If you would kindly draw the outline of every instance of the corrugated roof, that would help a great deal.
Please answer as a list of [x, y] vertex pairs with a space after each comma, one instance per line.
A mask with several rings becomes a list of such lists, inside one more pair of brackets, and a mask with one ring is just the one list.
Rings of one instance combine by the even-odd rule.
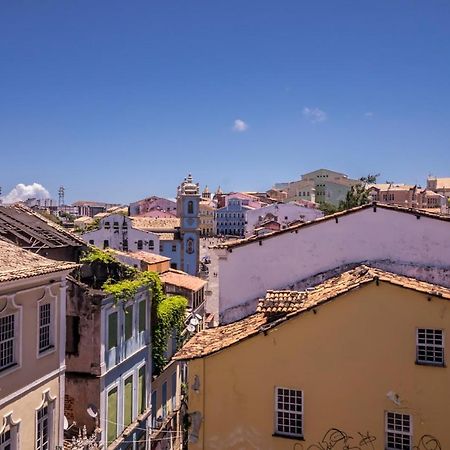
[[24, 248], [40, 247], [41, 248], [52, 248], [72, 246], [77, 247], [86, 246], [86, 243], [79, 237], [73, 233], [41, 215], [22, 205], [10, 205], [6, 206], [2, 205], [0, 208], [0, 235], [13, 242], [20, 242]]
[[39, 275], [67, 270], [71, 270], [79, 266], [74, 263], [50, 260], [34, 253], [23, 249], [13, 244], [0, 239], [0, 282], [3, 282], [27, 278]]
[[221, 350], [263, 331], [267, 330], [320, 304], [327, 302], [363, 285], [375, 281], [388, 283], [445, 299], [450, 299], [450, 289], [429, 283], [362, 265], [356, 268], [328, 280], [309, 290], [300, 292], [292, 291], [268, 291], [266, 297], [259, 302], [256, 313], [248, 317], [233, 323], [201, 331], [192, 337], [184, 347], [175, 355], [175, 359], [183, 360], [204, 357]]

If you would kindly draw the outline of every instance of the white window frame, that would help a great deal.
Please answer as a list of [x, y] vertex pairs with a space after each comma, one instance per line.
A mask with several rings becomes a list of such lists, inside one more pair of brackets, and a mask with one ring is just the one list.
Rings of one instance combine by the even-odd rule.
[[[283, 436], [302, 440], [304, 436], [304, 393], [302, 390], [289, 388], [287, 387], [276, 386], [274, 393], [274, 413], [275, 411], [274, 420], [274, 427], [275, 431], [274, 434], [278, 436]], [[287, 409], [278, 407], [278, 398], [279, 390], [285, 390], [289, 391], [290, 395], [294, 392], [300, 392], [300, 411], [294, 411]], [[288, 431], [280, 431], [280, 427], [281, 425], [278, 420], [278, 412], [285, 413], [291, 415], [295, 418], [300, 417], [301, 423], [301, 429], [300, 433], [296, 433]]]
[[[10, 435], [8, 444], [10, 445], [11, 450], [18, 450], [18, 432], [20, 421], [14, 421], [12, 417], [12, 411], [3, 417], [3, 424], [0, 430], [0, 437], [4, 433], [9, 431]], [[0, 450], [5, 450], [6, 446], [6, 442], [2, 443], [0, 439]]]
[[[389, 434], [390, 434], [401, 439], [405, 436], [409, 437], [409, 444], [405, 444], [402, 450], [412, 450], [413, 446], [412, 438], [413, 436], [413, 430], [412, 415], [404, 414], [400, 412], [390, 411], [385, 411], [385, 450], [395, 450], [399, 447], [389, 447], [388, 440]], [[403, 421], [403, 417], [409, 417], [409, 431], [403, 431], [403, 422], [400, 426], [398, 430], [395, 426], [390, 428], [388, 424], [389, 415], [393, 415], [394, 420], [396, 420], [398, 415], [401, 421]]]
[[[108, 433], [109, 427], [115, 425], [116, 429], [116, 439], [122, 431], [123, 426], [118, 427], [121, 423], [122, 419], [121, 414], [121, 405], [123, 393], [121, 390], [121, 385], [117, 381], [108, 386], [106, 391], [105, 402], [105, 416], [104, 414], [105, 420], [105, 444], [108, 440]], [[108, 402], [109, 393], [114, 389], [117, 389], [117, 401], [116, 420], [115, 424], [109, 422], [108, 411], [109, 407]]]
[[35, 435], [34, 439], [35, 445], [35, 450], [40, 450], [46, 447], [38, 447], [37, 445], [39, 430], [39, 422], [38, 415], [41, 410], [45, 407], [47, 407], [47, 420], [48, 440], [48, 444], [47, 448], [50, 449], [54, 448], [55, 444], [54, 439], [54, 410], [56, 397], [51, 397], [49, 388], [43, 392], [43, 399], [41, 403], [35, 410]]
[[132, 403], [132, 417], [131, 424], [136, 420], [137, 416], [137, 390], [136, 386], [137, 382], [137, 371], [133, 368], [123, 374], [120, 381], [121, 389], [121, 395], [120, 402], [118, 398], [118, 409], [121, 413], [120, 432], [130, 425], [125, 425], [124, 421], [125, 413], [125, 382], [128, 378], [132, 377], [132, 393], [131, 397]]
[[[56, 341], [56, 327], [57, 323], [56, 316], [56, 304], [57, 296], [52, 294], [49, 286], [45, 287], [45, 293], [42, 299], [37, 302], [37, 313], [36, 324], [37, 328], [36, 347], [36, 355], [38, 359], [55, 352], [57, 348]], [[41, 306], [45, 305], [50, 304], [50, 319], [49, 334], [50, 346], [42, 350], [40, 348], [40, 332], [41, 328], [40, 319], [40, 314]]]
[[[14, 300], [14, 296], [7, 296], [2, 298], [3, 300], [7, 299], [2, 310], [0, 310], [0, 317], [5, 317], [10, 315], [14, 315], [14, 325], [13, 364], [6, 367], [0, 370], [0, 378], [11, 373], [12, 372], [21, 368], [22, 364], [22, 338], [21, 334], [22, 316], [22, 306], [16, 304]], [[0, 298], [0, 306], [3, 302], [1, 296]]]
[[[416, 363], [420, 365], [445, 366], [445, 333], [443, 329], [425, 328], [416, 328]], [[435, 349], [440, 349], [442, 352], [442, 361], [438, 361], [434, 360], [432, 361], [428, 361], [425, 359], [419, 359], [419, 348], [421, 347], [426, 351], [432, 350], [434, 355]], [[428, 331], [433, 333], [433, 343], [430, 344], [426, 343], [424, 344], [419, 342], [419, 332], [425, 332], [425, 337]], [[441, 332], [441, 344], [435, 344], [435, 336], [436, 332]]]

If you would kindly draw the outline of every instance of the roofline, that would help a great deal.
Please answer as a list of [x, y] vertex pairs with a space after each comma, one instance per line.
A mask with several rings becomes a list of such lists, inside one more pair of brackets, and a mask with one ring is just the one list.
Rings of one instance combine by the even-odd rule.
[[[262, 333], [266, 334], [270, 330], [288, 321], [293, 318], [308, 312], [337, 299], [340, 296], [345, 295], [370, 283], [374, 282], [378, 285], [380, 283], [386, 283], [392, 286], [411, 290], [426, 295], [435, 297], [439, 299], [447, 299], [437, 293], [432, 291], [428, 292], [416, 289], [413, 287], [394, 283], [390, 280], [386, 279], [380, 279], [379, 275], [374, 274], [372, 278], [360, 281], [358, 284], [352, 286], [344, 292], [338, 292], [325, 300], [302, 309], [288, 313], [281, 317], [273, 321], [259, 327], [243, 338], [234, 342], [227, 346], [218, 349], [203, 355], [188, 357], [177, 357], [175, 354], [173, 358], [175, 360], [186, 361], [205, 358], [225, 350], [246, 340], [253, 337], [258, 334]], [[251, 316], [248, 316], [240, 320], [242, 321]], [[259, 314], [264, 315], [264, 313], [255, 313], [252, 315]]]
[[417, 217], [422, 216], [447, 222], [450, 222], [450, 217], [446, 217], [435, 213], [427, 212], [422, 210], [394, 205], [373, 202], [367, 204], [318, 218], [314, 220], [294, 225], [281, 230], [270, 233], [263, 236], [253, 236], [235, 241], [234, 242], [215, 245], [210, 247], [214, 249], [230, 249], [243, 246], [259, 241], [276, 237], [281, 234], [294, 232], [298, 229], [315, 225], [331, 220], [336, 220], [340, 217], [349, 215], [366, 209], [373, 208], [375, 213], [377, 208], [396, 211], [413, 215]]

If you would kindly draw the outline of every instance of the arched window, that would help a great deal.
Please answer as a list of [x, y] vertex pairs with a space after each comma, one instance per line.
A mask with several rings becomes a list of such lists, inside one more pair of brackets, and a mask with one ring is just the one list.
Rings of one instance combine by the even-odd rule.
[[194, 212], [194, 206], [193, 201], [189, 200], [191, 201], [188, 201], [188, 214], [193, 214]]

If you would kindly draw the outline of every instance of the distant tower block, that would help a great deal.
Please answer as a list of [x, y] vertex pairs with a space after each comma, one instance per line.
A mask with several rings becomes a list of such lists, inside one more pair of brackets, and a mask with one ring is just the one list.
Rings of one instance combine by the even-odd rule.
[[66, 189], [62, 186], [61, 185], [58, 191], [58, 205], [60, 208], [63, 204], [64, 206], [65, 201], [64, 198], [65, 190]]

